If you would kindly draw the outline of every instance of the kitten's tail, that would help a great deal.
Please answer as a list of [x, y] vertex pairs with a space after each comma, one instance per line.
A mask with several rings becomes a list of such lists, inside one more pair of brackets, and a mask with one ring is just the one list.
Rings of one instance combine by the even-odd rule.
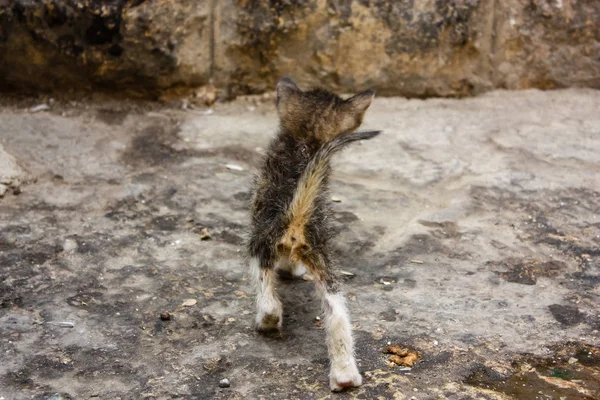
[[370, 139], [378, 135], [382, 131], [367, 131], [365, 132], [350, 132], [339, 135], [321, 147], [306, 166], [299, 180], [292, 200], [288, 208], [287, 213], [289, 223], [286, 231], [278, 244], [278, 252], [288, 253], [292, 261], [299, 261], [299, 253], [309, 249], [304, 234], [304, 229], [312, 214], [315, 202], [321, 191], [329, 172], [330, 165], [329, 161], [334, 154], [352, 142]]

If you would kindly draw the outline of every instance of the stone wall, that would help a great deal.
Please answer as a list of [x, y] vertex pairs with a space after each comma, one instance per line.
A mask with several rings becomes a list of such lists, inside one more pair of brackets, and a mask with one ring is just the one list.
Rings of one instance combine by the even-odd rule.
[[519, 89], [532, 88], [546, 89], [576, 86], [600, 88], [600, 0], [202, 0], [0, 0], [0, 87], [4, 89], [59, 90], [72, 89], [117, 90], [125, 94], [157, 95], [166, 90], [193, 88], [212, 82], [226, 96], [270, 90], [281, 76], [292, 76], [304, 86], [323, 86], [343, 93], [372, 87], [381, 95], [401, 95], [413, 97], [446, 96], [469, 96], [495, 88]]

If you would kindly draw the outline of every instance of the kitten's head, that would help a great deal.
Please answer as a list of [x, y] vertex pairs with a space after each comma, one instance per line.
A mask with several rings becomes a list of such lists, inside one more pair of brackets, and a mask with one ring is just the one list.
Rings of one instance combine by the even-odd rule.
[[324, 142], [332, 139], [341, 133], [353, 131], [359, 127], [362, 122], [365, 113], [376, 93], [370, 89], [345, 100], [332, 93], [319, 89], [304, 92], [289, 78], [282, 78], [277, 85], [277, 108], [282, 129], [287, 133], [292, 135], [298, 139], [316, 139]]

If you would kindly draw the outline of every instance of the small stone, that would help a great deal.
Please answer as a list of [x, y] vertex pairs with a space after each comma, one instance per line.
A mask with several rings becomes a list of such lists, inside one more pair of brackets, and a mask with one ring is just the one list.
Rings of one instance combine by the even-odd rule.
[[67, 252], [71, 252], [77, 249], [78, 245], [76, 241], [72, 239], [66, 239], [63, 244], [63, 251]]
[[44, 400], [66, 400], [72, 398], [68, 395], [66, 395], [66, 396], [61, 393], [53, 393], [55, 394], [51, 394], [46, 397], [44, 397]]
[[211, 239], [211, 236], [208, 230], [208, 228], [203, 228], [200, 234], [200, 238], [202, 241], [206, 241]]
[[171, 314], [167, 312], [160, 314], [160, 319], [163, 321], [167, 321], [171, 320]]
[[39, 105], [38, 105], [29, 109], [29, 112], [32, 113], [36, 113], [41, 111], [45, 111], [49, 109], [50, 107], [46, 104], [41, 104]]
[[568, 364], [574, 364], [578, 362], [578, 359], [573, 357], [571, 357], [570, 359], [569, 357]]
[[189, 307], [194, 305], [198, 302], [197, 301], [196, 299], [186, 299], [182, 304], [183, 307]]
[[206, 85], [198, 89], [195, 94], [196, 102], [200, 102], [207, 106], [214, 104], [217, 99], [217, 92], [215, 87], [211, 85]]
[[244, 168], [236, 164], [226, 164], [225, 167], [230, 170], [239, 171], [244, 171]]
[[225, 378], [220, 381], [219, 382], [219, 387], [223, 388], [227, 388], [230, 387], [230, 383], [228, 379], [226, 378]]

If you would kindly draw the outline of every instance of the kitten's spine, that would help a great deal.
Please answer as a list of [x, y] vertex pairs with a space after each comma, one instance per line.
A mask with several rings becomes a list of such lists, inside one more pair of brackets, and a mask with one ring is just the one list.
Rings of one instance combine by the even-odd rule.
[[329, 162], [335, 153], [354, 141], [370, 139], [378, 135], [382, 131], [369, 131], [365, 132], [352, 132], [341, 134], [329, 142], [325, 143], [312, 158], [305, 168], [299, 180], [293, 197], [287, 211], [287, 217], [289, 222], [288, 228], [279, 243], [280, 247], [289, 252], [292, 260], [297, 257], [294, 257], [295, 250], [306, 248], [307, 244], [304, 235], [304, 228], [308, 222], [312, 214], [316, 199], [321, 191], [326, 178], [329, 172]]

